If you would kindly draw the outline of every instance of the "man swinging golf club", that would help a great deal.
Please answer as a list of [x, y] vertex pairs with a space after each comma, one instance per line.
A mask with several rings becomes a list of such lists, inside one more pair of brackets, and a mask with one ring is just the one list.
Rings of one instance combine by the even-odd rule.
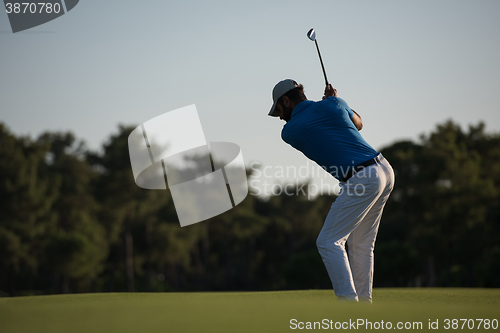
[[[337, 91], [329, 83], [325, 88], [323, 100], [318, 102], [307, 100], [302, 86], [290, 79], [279, 82], [273, 89], [273, 105], [268, 115], [280, 118], [286, 122], [281, 133], [282, 139], [322, 167], [334, 177], [340, 181], [341, 191], [338, 197], [332, 205], [317, 240], [317, 247], [325, 265], [338, 300], [372, 302], [373, 267], [374, 257], [373, 253], [375, 241], [383, 209], [394, 186], [394, 173], [388, 161], [365, 141], [359, 132], [363, 126], [361, 117], [349, 107], [345, 101], [337, 97]], [[349, 260], [345, 248], [346, 241], [349, 254]]]
[[[338, 197], [332, 205], [317, 240], [317, 246], [339, 300], [372, 302], [373, 267], [374, 259], [373, 249], [383, 209], [394, 186], [394, 173], [388, 161], [368, 144], [359, 133], [363, 126], [361, 117], [343, 100], [337, 97], [337, 91], [328, 82], [318, 45], [314, 28], [307, 33], [308, 38], [315, 42], [324, 76], [326, 86], [323, 100], [318, 102], [309, 101], [304, 94], [303, 86], [290, 79], [279, 82], [273, 89], [273, 105], [268, 115], [278, 117], [286, 122], [281, 133], [282, 139], [322, 167], [340, 182], [341, 190]], [[349, 254], [348, 258], [345, 248], [346, 241]]]

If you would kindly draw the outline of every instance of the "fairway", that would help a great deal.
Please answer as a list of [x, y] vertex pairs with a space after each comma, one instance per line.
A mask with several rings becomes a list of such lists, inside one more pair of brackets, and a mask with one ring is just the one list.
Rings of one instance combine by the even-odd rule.
[[[481, 322], [483, 331], [487, 322], [479, 319], [489, 319], [490, 327], [484, 331], [500, 331], [496, 326], [500, 317], [500, 289], [374, 289], [374, 304], [337, 303], [331, 290], [282, 291], [278, 292], [224, 292], [202, 293], [133, 293], [81, 294], [0, 298], [0, 333], [25, 332], [106, 332], [110, 333], [137, 332], [283, 332], [292, 331], [290, 320], [295, 319], [293, 326], [296, 332], [303, 324], [305, 331], [309, 321], [311, 326], [317, 321], [316, 330], [351, 330], [355, 328], [359, 330], [382, 329], [397, 329], [398, 323], [403, 330], [428, 331], [429, 323], [437, 321], [438, 331], [454, 331], [452, 319], [456, 319], [456, 330], [475, 331]], [[467, 325], [475, 327], [470, 330]], [[466, 321], [459, 319], [474, 319]]]

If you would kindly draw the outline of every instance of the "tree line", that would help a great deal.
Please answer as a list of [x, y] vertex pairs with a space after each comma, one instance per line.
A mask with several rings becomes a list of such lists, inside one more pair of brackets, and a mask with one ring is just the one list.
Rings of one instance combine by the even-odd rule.
[[[5, 124], [0, 123], [0, 296], [85, 292], [265, 290], [332, 288], [328, 276], [314, 243], [335, 196], [322, 195], [310, 200], [304, 191], [290, 191], [299, 195], [276, 195], [265, 199], [250, 195], [235, 208], [204, 222], [181, 228], [169, 191], [144, 190], [135, 185], [130, 164], [127, 137], [134, 127], [120, 126], [98, 152], [91, 151], [70, 132], [46, 132], [35, 138], [14, 135]], [[500, 287], [500, 199], [500, 135], [486, 132], [484, 124], [471, 125], [466, 131], [451, 120], [437, 126], [432, 132], [416, 141], [399, 141], [383, 149], [382, 153], [391, 162], [396, 174], [396, 186], [384, 212], [375, 249], [375, 287], [453, 286], [458, 287]]]

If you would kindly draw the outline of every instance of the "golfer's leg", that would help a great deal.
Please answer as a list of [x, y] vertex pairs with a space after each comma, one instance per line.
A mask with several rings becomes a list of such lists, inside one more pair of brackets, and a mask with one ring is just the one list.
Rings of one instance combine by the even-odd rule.
[[355, 286], [360, 301], [366, 301], [371, 302], [372, 298], [373, 273], [374, 257], [374, 249], [375, 241], [384, 207], [392, 190], [394, 183], [394, 174], [388, 163], [377, 167], [379, 175], [380, 185], [382, 189], [381, 194], [375, 202], [357, 228], [351, 233], [347, 242], [352, 273]]
[[373, 272], [374, 256], [373, 252], [377, 233], [381, 218], [383, 205], [381, 206], [378, 200], [368, 213], [365, 218], [355, 230], [351, 234], [347, 242], [348, 244], [349, 258], [354, 282], [360, 301], [371, 301], [372, 297]]
[[343, 209], [341, 204], [337, 201], [332, 204], [332, 206], [317, 240], [317, 246], [324, 263], [333, 286], [334, 291], [337, 297], [348, 300], [357, 301], [357, 295], [355, 290], [345, 246], [347, 235], [339, 236], [338, 229], [342, 224], [349, 228], [349, 223], [354, 221], [342, 220], [340, 213]]
[[[356, 299], [357, 295], [354, 285], [350, 266], [345, 249], [345, 243], [350, 234], [359, 224], [363, 219], [379, 195], [375, 190], [378, 186], [377, 184], [367, 184], [365, 179], [354, 179], [344, 185], [343, 191], [333, 204], [317, 240], [317, 246], [329, 275], [336, 295], [342, 298], [352, 299]], [[364, 188], [370, 189], [366, 191], [361, 191], [360, 183], [363, 183]]]

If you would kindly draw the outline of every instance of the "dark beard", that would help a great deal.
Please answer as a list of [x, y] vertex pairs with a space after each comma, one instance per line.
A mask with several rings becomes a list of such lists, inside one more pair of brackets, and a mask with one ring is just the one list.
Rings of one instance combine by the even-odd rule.
[[292, 107], [284, 107], [283, 112], [283, 121], [284, 119], [287, 123], [291, 118], [291, 117], [293, 109]]

